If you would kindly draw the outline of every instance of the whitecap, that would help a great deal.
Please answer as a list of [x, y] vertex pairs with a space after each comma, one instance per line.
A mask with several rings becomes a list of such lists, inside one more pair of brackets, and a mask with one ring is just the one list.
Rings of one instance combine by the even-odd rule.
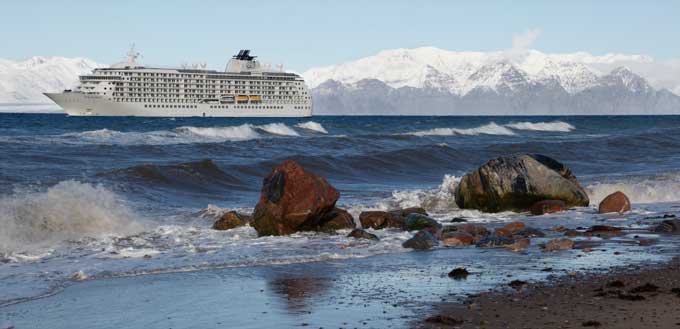
[[272, 123], [263, 125], [243, 124], [238, 126], [206, 127], [183, 126], [170, 130], [163, 130], [143, 132], [127, 132], [105, 129], [68, 133], [56, 136], [40, 136], [40, 140], [48, 139], [53, 142], [61, 142], [73, 144], [109, 144], [132, 145], [160, 145], [221, 142], [232, 141], [242, 141], [262, 138], [261, 133], [272, 135], [295, 137], [299, 135], [295, 130], [282, 123]]
[[551, 122], [535, 122], [537, 123], [529, 122], [520, 122], [512, 123], [504, 125], [506, 127], [518, 130], [539, 131], [567, 132], [569, 132], [575, 129], [575, 127], [568, 123], [560, 121], [555, 121]]
[[307, 121], [309, 122], [300, 123], [296, 125], [296, 127], [308, 130], [325, 134], [328, 134], [328, 131], [320, 124], [316, 122], [312, 121]]
[[273, 123], [269, 124], [256, 126], [255, 127], [270, 134], [285, 136], [299, 136], [299, 134], [294, 130], [286, 125], [282, 123]]
[[471, 128], [435, 128], [428, 130], [412, 132], [406, 134], [417, 136], [451, 136], [460, 135], [475, 136], [484, 134], [487, 135], [504, 135], [508, 136], [515, 135], [513, 131], [503, 126], [501, 126], [493, 122], [482, 126]]

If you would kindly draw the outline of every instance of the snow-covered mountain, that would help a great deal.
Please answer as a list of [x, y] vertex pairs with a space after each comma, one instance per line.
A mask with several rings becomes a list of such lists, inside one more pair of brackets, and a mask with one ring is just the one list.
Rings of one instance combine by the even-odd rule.
[[74, 87], [77, 83], [78, 76], [91, 72], [94, 68], [103, 66], [93, 61], [83, 58], [43, 57], [33, 57], [22, 61], [16, 61], [0, 59], [0, 104], [15, 103], [21, 104], [32, 103], [50, 103], [52, 102], [41, 93], [60, 91]]
[[644, 113], [680, 113], [680, 97], [663, 88], [656, 89], [644, 78], [621, 64], [646, 65], [653, 63], [653, 58], [637, 55], [615, 55], [595, 56], [585, 53], [563, 54], [547, 54], [533, 50], [488, 52], [453, 52], [430, 47], [424, 48], [387, 50], [372, 56], [343, 64], [309, 70], [303, 74], [312, 89], [316, 113], [325, 114], [621, 114]]

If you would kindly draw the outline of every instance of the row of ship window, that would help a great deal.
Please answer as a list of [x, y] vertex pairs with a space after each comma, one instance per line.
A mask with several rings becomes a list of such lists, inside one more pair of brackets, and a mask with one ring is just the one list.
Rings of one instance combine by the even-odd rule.
[[[144, 107], [147, 108], [197, 108], [197, 105], [176, 105], [154, 104], [145, 104]], [[233, 108], [256, 109], [283, 109], [283, 106], [255, 106], [241, 105], [237, 105]], [[212, 109], [227, 109], [230, 107], [226, 105], [214, 105], [209, 107]], [[304, 109], [310, 107], [299, 106], [295, 106], [294, 109]]]
[[144, 107], [147, 108], [197, 108], [197, 106], [195, 105], [174, 105], [154, 104], [145, 104]]

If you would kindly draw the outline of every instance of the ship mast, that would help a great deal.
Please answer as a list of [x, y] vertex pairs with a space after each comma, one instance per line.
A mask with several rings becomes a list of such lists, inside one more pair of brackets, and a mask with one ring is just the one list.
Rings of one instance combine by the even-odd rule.
[[127, 54], [127, 63], [128, 63], [130, 67], [135, 67], [137, 63], [136, 64], [137, 57], [138, 59], [141, 55], [140, 53], [135, 50], [135, 45], [136, 44], [132, 43], [131, 47]]

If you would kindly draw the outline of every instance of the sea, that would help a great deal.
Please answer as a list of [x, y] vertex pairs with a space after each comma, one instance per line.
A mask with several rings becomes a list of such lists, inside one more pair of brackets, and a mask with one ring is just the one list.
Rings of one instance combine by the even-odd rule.
[[[218, 118], [139, 118], [71, 117], [60, 114], [4, 114], [0, 115], [0, 328], [298, 328], [399, 328], [412, 326], [436, 303], [456, 300], [480, 291], [499, 288], [512, 279], [545, 280], [555, 276], [627, 266], [638, 267], [664, 261], [678, 253], [678, 240], [641, 230], [676, 214], [680, 205], [680, 116], [376, 117], [372, 116], [252, 119]], [[259, 237], [250, 226], [224, 231], [211, 230], [211, 225], [225, 210], [251, 212], [257, 202], [264, 177], [279, 163], [292, 158], [308, 170], [323, 176], [342, 193], [338, 205], [357, 217], [361, 211], [421, 206], [446, 226], [456, 217], [493, 227], [518, 220], [546, 230], [560, 226], [575, 228], [598, 224], [622, 226], [641, 232], [613, 239], [588, 238], [598, 243], [591, 251], [542, 252], [535, 243], [523, 253], [498, 249], [440, 247], [432, 251], [418, 252], [401, 247], [415, 232], [371, 230], [381, 241], [362, 241], [346, 237], [346, 233], [301, 233], [279, 237]], [[552, 215], [538, 216], [508, 212], [493, 214], [459, 209], [454, 202], [456, 185], [461, 176], [491, 159], [517, 153], [540, 153], [567, 164], [590, 195], [591, 205]], [[634, 205], [632, 213], [597, 215], [597, 203], [615, 190], [624, 192]], [[451, 280], [446, 274], [455, 267], [465, 267], [473, 274], [466, 280]], [[655, 243], [638, 243], [642, 237]]]

